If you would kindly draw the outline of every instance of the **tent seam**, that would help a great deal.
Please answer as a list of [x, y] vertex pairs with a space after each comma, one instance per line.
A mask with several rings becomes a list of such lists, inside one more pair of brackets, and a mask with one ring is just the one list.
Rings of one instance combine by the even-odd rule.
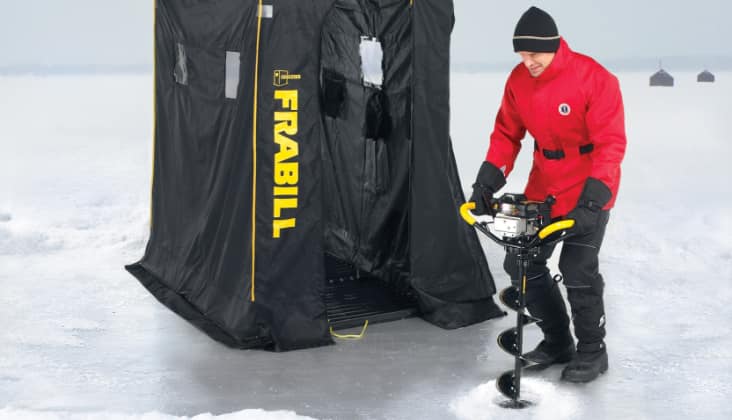
[[255, 62], [253, 100], [253, 125], [252, 146], [253, 150], [252, 163], [252, 227], [251, 231], [252, 235], [251, 252], [251, 295], [250, 300], [255, 303], [256, 244], [256, 186], [257, 164], [257, 116], [259, 57], [262, 16], [262, 0], [258, 0], [257, 23], [256, 51]]

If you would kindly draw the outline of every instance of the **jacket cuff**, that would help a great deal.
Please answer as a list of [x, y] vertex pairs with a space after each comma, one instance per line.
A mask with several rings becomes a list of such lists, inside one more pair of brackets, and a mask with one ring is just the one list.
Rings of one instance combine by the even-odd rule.
[[489, 189], [494, 193], [501, 189], [506, 183], [506, 179], [502, 171], [490, 162], [484, 161], [482, 164], [477, 176], [476, 183], [480, 184], [483, 187]]
[[600, 211], [609, 202], [612, 197], [612, 193], [609, 187], [599, 180], [591, 177], [586, 180], [584, 187], [577, 204], [577, 207], [584, 207], [594, 211]]

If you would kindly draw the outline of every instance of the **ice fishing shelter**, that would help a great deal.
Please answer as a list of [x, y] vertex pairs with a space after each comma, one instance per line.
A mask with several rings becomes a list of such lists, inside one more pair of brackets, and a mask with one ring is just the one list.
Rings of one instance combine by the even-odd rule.
[[650, 77], [650, 86], [654, 86], [673, 87], [674, 85], [674, 79], [669, 73], [662, 69], [661, 69]]
[[217, 340], [234, 347], [285, 350], [330, 344], [329, 309], [324, 300], [326, 278], [324, 256], [352, 266], [377, 284], [407, 292], [414, 297], [423, 319], [447, 329], [464, 326], [504, 314], [493, 302], [494, 284], [475, 232], [459, 219], [458, 207], [464, 201], [449, 135], [449, 46], [454, 7], [450, 0], [221, 0], [214, 2], [157, 1], [155, 24], [155, 143], [151, 232], [144, 258], [126, 268], [161, 302]]
[[713, 83], [715, 82], [715, 78], [714, 74], [707, 70], [705, 70], [698, 74], [697, 78], [697, 82], [702, 83]]

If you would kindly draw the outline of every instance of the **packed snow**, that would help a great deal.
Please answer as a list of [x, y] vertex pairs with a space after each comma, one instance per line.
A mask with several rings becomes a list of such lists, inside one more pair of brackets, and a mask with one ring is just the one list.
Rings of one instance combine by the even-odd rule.
[[[459, 397], [451, 402], [451, 409], [458, 419], [465, 420], [500, 419], [505, 420], [522, 419], [528, 416], [533, 419], [542, 420], [569, 419], [576, 415], [579, 405], [579, 396], [573, 393], [567, 388], [562, 389], [555, 383], [535, 378], [526, 378], [522, 382], [521, 400], [531, 402], [530, 406], [520, 410], [501, 408], [501, 404], [507, 399], [499, 392], [493, 382], [480, 385], [466, 395]], [[551, 405], [551, 409], [546, 408]]]
[[[732, 73], [717, 73], [717, 84], [697, 85], [694, 73], [675, 73], [675, 88], [648, 88], [648, 73], [619, 73], [624, 96], [629, 144], [619, 198], [611, 219], [601, 257], [601, 268], [605, 278], [610, 370], [597, 381], [580, 387], [559, 382], [560, 366], [527, 376], [523, 394], [537, 403], [531, 408], [515, 412], [498, 407], [494, 378], [514, 365], [512, 359], [497, 348], [494, 337], [515, 320], [508, 317], [453, 331], [440, 330], [418, 319], [371, 325], [362, 341], [341, 341], [335, 346], [279, 354], [228, 349], [214, 342], [154, 300], [122, 267], [142, 257], [148, 234], [152, 117], [150, 75], [58, 76], [0, 76], [0, 322], [0, 418], [84, 419], [102, 417], [117, 419], [284, 419], [309, 417], [321, 419], [543, 419], [547, 418], [640, 419], [731, 418], [732, 372], [732, 227], [731, 144]], [[506, 74], [456, 74], [452, 75], [452, 137], [464, 188], [468, 189], [484, 155]], [[516, 169], [504, 191], [521, 191], [528, 172], [531, 144], [528, 138]], [[486, 242], [484, 248], [500, 289], [509, 283], [501, 271], [502, 249]], [[525, 332], [530, 345], [540, 338], [535, 326]]]

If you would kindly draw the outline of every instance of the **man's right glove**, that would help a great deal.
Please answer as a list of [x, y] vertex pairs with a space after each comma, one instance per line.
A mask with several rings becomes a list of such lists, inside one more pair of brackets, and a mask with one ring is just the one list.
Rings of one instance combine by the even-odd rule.
[[470, 201], [476, 203], [476, 207], [473, 211], [474, 214], [479, 215], [492, 214], [491, 207], [491, 200], [494, 194], [506, 184], [506, 180], [503, 172], [494, 165], [486, 161], [482, 163], [476, 181], [473, 185], [473, 192]]

